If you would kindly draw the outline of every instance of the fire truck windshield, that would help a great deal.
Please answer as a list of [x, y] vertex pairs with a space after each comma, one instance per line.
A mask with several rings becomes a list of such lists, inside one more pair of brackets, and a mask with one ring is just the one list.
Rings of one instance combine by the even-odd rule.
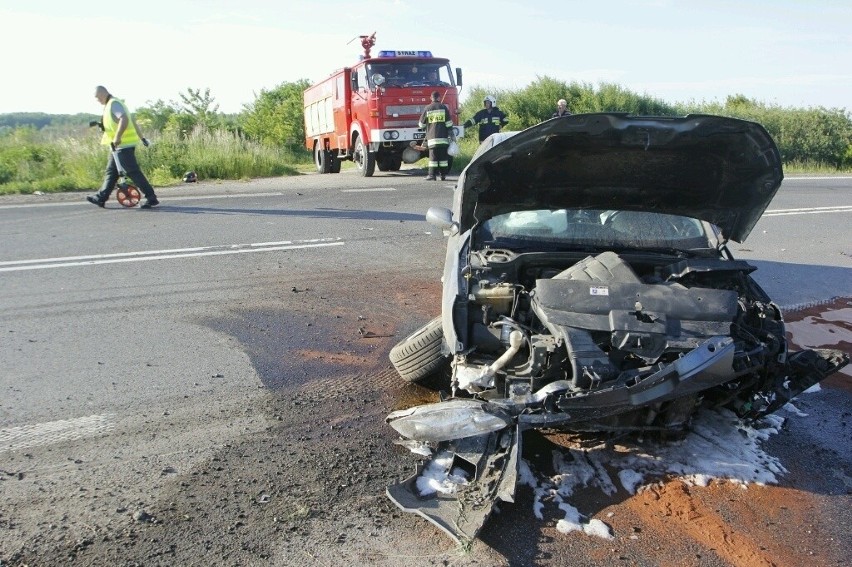
[[413, 61], [397, 62], [368, 63], [367, 68], [367, 76], [369, 80], [371, 91], [378, 87], [387, 88], [402, 87], [444, 87], [453, 86], [454, 82], [449, 63], [442, 63]]

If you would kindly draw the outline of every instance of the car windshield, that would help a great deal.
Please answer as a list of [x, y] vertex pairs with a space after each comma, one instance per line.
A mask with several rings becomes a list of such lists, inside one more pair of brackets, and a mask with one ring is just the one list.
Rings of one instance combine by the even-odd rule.
[[409, 87], [414, 86], [445, 87], [452, 86], [454, 82], [452, 76], [451, 69], [448, 63], [427, 63], [415, 61], [407, 62], [381, 63], [372, 63], [368, 65], [367, 73], [370, 81], [371, 88], [380, 87]]
[[656, 248], [686, 250], [711, 247], [703, 225], [699, 220], [682, 216], [649, 212], [617, 210], [581, 209], [518, 211], [496, 216], [480, 224], [474, 234], [475, 246], [479, 247], [567, 249], [573, 247], [633, 248], [640, 249]]

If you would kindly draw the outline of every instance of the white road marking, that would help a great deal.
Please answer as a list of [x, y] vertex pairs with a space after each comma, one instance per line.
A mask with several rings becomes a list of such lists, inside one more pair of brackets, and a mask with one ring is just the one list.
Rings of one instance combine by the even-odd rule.
[[397, 190], [394, 188], [367, 188], [365, 189], [344, 189], [340, 192], [352, 193], [357, 192], [392, 192]]
[[852, 212], [852, 206], [837, 206], [833, 207], [816, 207], [806, 208], [786, 209], [768, 210], [761, 216], [765, 217], [806, 214], [838, 213], [847, 212]]
[[[167, 197], [160, 196], [162, 205], [166, 206], [170, 203], [177, 201], [188, 201], [211, 200], [256, 197], [267, 197], [286, 196], [289, 194], [282, 192], [266, 192], [262, 193], [248, 193], [242, 194], [238, 193], [228, 194], [204, 195], [166, 196]], [[0, 205], [0, 209], [13, 209], [52, 206], [58, 207], [67, 206], [84, 206], [92, 209], [92, 205], [83, 199], [79, 201], [52, 202]], [[122, 210], [125, 208], [117, 205], [116, 207], [109, 207], [109, 210]]]
[[852, 177], [848, 176], [797, 176], [793, 177], [785, 177], [782, 183], [785, 183], [789, 181], [810, 180], [848, 180], [852, 179]]
[[95, 415], [79, 418], [55, 421], [32, 425], [0, 429], [0, 451], [15, 450], [96, 436], [107, 432], [114, 428], [111, 414], [105, 415]]
[[0, 272], [7, 272], [115, 263], [136, 262], [155, 260], [222, 255], [304, 249], [344, 245], [345, 241], [335, 238], [333, 239], [322, 239], [241, 244], [162, 250], [142, 251], [123, 253], [10, 261], [0, 262]]

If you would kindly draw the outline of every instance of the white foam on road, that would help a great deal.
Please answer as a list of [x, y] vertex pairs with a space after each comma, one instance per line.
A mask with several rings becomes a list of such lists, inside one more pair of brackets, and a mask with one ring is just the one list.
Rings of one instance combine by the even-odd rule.
[[[676, 442], [626, 441], [611, 447], [601, 446], [589, 449], [569, 448], [552, 452], [554, 476], [546, 476], [532, 470], [528, 462], [522, 461], [520, 480], [534, 490], [533, 512], [540, 519], [544, 518], [542, 511], [547, 502], [554, 502], [564, 514], [557, 527], [560, 532], [579, 531], [607, 539], [614, 537], [611, 529], [603, 522], [586, 516], [570, 503], [570, 497], [579, 489], [597, 489], [607, 495], [616, 493], [619, 485], [632, 495], [646, 487], [667, 478], [678, 478], [691, 485], [706, 486], [715, 479], [736, 483], [746, 487], [750, 484], [776, 484], [779, 477], [787, 472], [778, 458], [763, 452], [761, 444], [779, 431], [785, 419], [777, 414], [766, 416], [756, 424], [747, 424], [727, 410], [700, 410], [684, 439]], [[784, 408], [797, 415], [806, 415], [791, 406]], [[614, 479], [610, 471], [616, 471]]]

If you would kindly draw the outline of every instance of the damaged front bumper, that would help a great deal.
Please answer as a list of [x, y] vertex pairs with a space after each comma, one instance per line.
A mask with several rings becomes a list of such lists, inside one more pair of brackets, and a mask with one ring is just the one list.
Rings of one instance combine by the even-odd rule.
[[[417, 467], [414, 475], [387, 488], [387, 495], [401, 510], [423, 516], [461, 544], [474, 538], [490, 514], [497, 499], [513, 503], [518, 470], [522, 431], [532, 428], [570, 428], [641, 408], [694, 395], [732, 380], [735, 345], [730, 337], [713, 337], [674, 362], [641, 379], [626, 380], [616, 385], [581, 393], [572, 392], [568, 381], [553, 382], [536, 393], [518, 398], [487, 401], [457, 398], [394, 412], [387, 417], [387, 422], [405, 438], [433, 448], [430, 459]], [[793, 354], [787, 364], [788, 374], [773, 388], [757, 397], [744, 416], [753, 419], [769, 414], [806, 389], [849, 363], [849, 355], [833, 350], [816, 350]]]
[[420, 515], [440, 528], [459, 544], [465, 544], [474, 538], [490, 514], [496, 499], [513, 503], [518, 470], [518, 461], [521, 443], [519, 427], [508, 426], [499, 431], [440, 443], [428, 464], [418, 466], [415, 474], [403, 481], [389, 485], [386, 490], [388, 497], [403, 511]]

